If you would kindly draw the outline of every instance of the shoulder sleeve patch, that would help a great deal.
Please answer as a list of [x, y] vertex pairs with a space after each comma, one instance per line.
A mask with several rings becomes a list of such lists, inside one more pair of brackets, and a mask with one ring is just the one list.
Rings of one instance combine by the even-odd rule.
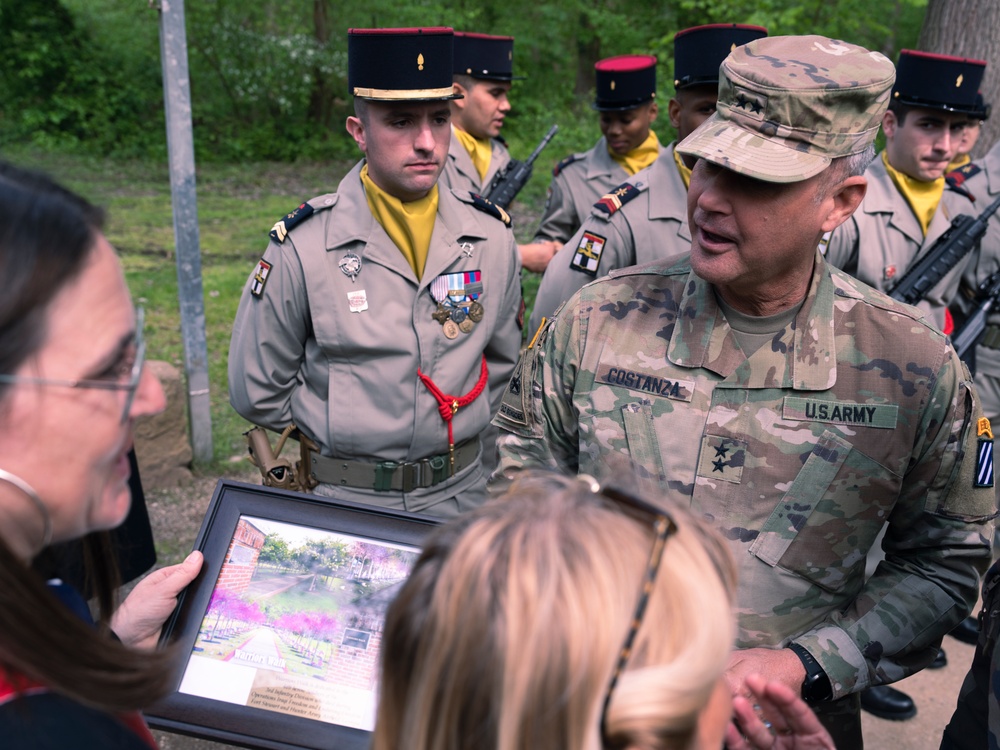
[[508, 213], [502, 208], [493, 203], [486, 198], [478, 194], [470, 192], [471, 200], [471, 205], [484, 212], [500, 220], [507, 226], [511, 226], [511, 219]]
[[570, 268], [584, 273], [596, 278], [602, 253], [606, 243], [606, 238], [592, 232], [584, 232], [577, 247], [574, 252], [570, 262]]
[[949, 189], [965, 196], [975, 203], [975, 197], [964, 186], [965, 181], [982, 171], [981, 168], [974, 163], [970, 163], [945, 175], [946, 182]]
[[333, 193], [301, 204], [274, 224], [268, 235], [278, 244], [283, 243], [289, 232], [307, 219], [315, 212], [331, 208], [337, 201], [337, 196]]
[[636, 197], [642, 191], [631, 183], [623, 183], [610, 193], [604, 195], [599, 201], [594, 204], [594, 209], [602, 212], [610, 216], [617, 212], [624, 205]]
[[575, 153], [566, 157], [562, 160], [553, 168], [552, 173], [553, 177], [557, 177], [565, 167], [583, 158], [582, 154]]

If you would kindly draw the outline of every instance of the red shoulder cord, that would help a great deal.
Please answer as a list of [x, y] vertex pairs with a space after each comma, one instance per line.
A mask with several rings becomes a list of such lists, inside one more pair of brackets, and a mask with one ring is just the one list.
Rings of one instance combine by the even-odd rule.
[[468, 393], [460, 397], [456, 397], [442, 392], [431, 379], [418, 368], [417, 375], [438, 402], [440, 415], [447, 425], [448, 435], [451, 477], [455, 474], [455, 466], [453, 428], [452, 419], [459, 409], [473, 402], [484, 390], [488, 381], [488, 369], [485, 353], [482, 357], [481, 373], [478, 381]]

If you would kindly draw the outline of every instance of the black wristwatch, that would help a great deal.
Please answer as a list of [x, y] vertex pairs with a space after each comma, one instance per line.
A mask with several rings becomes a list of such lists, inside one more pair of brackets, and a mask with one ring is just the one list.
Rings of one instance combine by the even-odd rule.
[[814, 704], [832, 699], [832, 686], [828, 676], [813, 655], [803, 647], [794, 642], [789, 644], [788, 648], [796, 654], [805, 668], [806, 676], [802, 684], [801, 697], [808, 704]]

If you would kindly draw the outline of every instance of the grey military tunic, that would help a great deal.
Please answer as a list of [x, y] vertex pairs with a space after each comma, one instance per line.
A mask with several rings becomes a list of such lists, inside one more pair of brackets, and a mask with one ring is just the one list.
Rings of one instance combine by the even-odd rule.
[[468, 152], [455, 134], [453, 126], [449, 151], [444, 170], [439, 179], [439, 185], [461, 192], [467, 191], [479, 194], [484, 194], [496, 174], [510, 162], [511, 158], [508, 150], [502, 141], [495, 138], [491, 140], [491, 158], [489, 168], [483, 180], [481, 180]]
[[[521, 300], [519, 258], [511, 230], [500, 220], [463, 202], [459, 194], [441, 188], [438, 211], [422, 279], [418, 280], [404, 257], [369, 211], [360, 176], [361, 162], [342, 180], [336, 192], [308, 202], [314, 213], [289, 231], [283, 243], [271, 242], [264, 253], [265, 279], [260, 283], [261, 265], [244, 289], [235, 320], [229, 356], [230, 399], [235, 410], [252, 423], [279, 431], [292, 421], [321, 446], [321, 455], [367, 462], [406, 462], [448, 453], [448, 431], [437, 400], [418, 378], [418, 368], [444, 393], [458, 397], [468, 394], [480, 378], [483, 355], [490, 371], [485, 392], [453, 416], [454, 442], [477, 440], [486, 432], [518, 355], [521, 338], [517, 321]], [[484, 498], [486, 478], [481, 458], [440, 484], [407, 493], [348, 487], [325, 493], [346, 499], [443, 515], [473, 506]], [[478, 272], [482, 287], [479, 299], [485, 315], [470, 331], [447, 339], [441, 323], [431, 317], [438, 307], [429, 289], [440, 275]], [[495, 444], [481, 446], [492, 467]], [[354, 279], [348, 273], [354, 260], [360, 260], [360, 269]]]
[[[543, 330], [517, 366], [494, 424], [501, 428], [500, 466], [492, 481], [498, 490], [521, 471], [537, 468], [605, 477], [633, 461], [638, 480], [650, 482], [670, 501], [683, 503], [714, 524], [728, 541], [738, 566], [737, 648], [780, 647], [794, 639], [818, 659], [831, 680], [834, 698], [907, 676], [930, 662], [942, 637], [969, 612], [978, 594], [978, 575], [989, 565], [993, 490], [975, 487], [976, 423], [980, 412], [968, 375], [946, 338], [913, 311], [825, 264], [818, 254], [811, 287], [793, 322], [747, 358], [716, 301], [714, 288], [692, 272], [687, 255], [619, 270], [584, 287]], [[872, 577], [865, 579], [865, 556], [887, 519], [886, 558]]]
[[629, 179], [628, 172], [610, 156], [606, 139], [602, 137], [592, 149], [564, 159], [553, 171], [544, 211], [534, 238], [534, 242], [551, 241], [565, 243], [575, 234], [588, 216], [593, 206], [602, 196]]
[[[889, 292], [918, 257], [928, 250], [949, 227], [952, 219], [959, 214], [972, 212], [972, 204], [964, 197], [946, 189], [924, 237], [918, 220], [904, 197], [895, 186], [880, 157], [874, 160], [865, 173], [868, 183], [867, 191], [861, 205], [849, 219], [832, 232], [825, 252], [828, 262], [881, 291]], [[968, 257], [960, 267], [945, 276], [917, 306], [940, 331], [945, 326], [945, 310], [957, 293], [962, 271], [968, 261]]]
[[[996, 306], [988, 317], [987, 334], [975, 350], [976, 373], [975, 382], [981, 398], [985, 414], [992, 421], [994, 431], [1000, 427], [1000, 306]], [[962, 283], [962, 292], [958, 299], [961, 306], [968, 309], [980, 284], [1000, 270], [1000, 210], [990, 219], [978, 253], [966, 268]], [[974, 165], [982, 170], [964, 182], [962, 187], [975, 198], [974, 209], [968, 212], [977, 216], [1000, 195], [1000, 142], [997, 142], [983, 159]]]
[[690, 249], [691, 238], [687, 222], [687, 191], [674, 159], [674, 143], [665, 148], [653, 164], [637, 173], [594, 207], [578, 231], [552, 259], [541, 281], [532, 312], [529, 330], [533, 335], [544, 317], [551, 317], [557, 308], [585, 284], [616, 269], [686, 252]]

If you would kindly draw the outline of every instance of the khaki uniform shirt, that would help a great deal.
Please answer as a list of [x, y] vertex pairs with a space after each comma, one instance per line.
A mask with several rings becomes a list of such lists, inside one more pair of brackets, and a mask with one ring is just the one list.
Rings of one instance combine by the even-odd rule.
[[[440, 190], [439, 206], [423, 276], [420, 280], [369, 210], [360, 176], [361, 162], [341, 182], [336, 192], [310, 201], [316, 213], [290, 230], [283, 243], [270, 242], [263, 259], [270, 267], [262, 291], [255, 295], [253, 275], [244, 289], [235, 320], [229, 357], [230, 400], [235, 410], [252, 423], [279, 431], [292, 421], [320, 445], [322, 455], [364, 461], [413, 461], [448, 452], [448, 431], [435, 398], [418, 378], [418, 367], [445, 393], [459, 397], [468, 393], [478, 382], [484, 353], [489, 367], [489, 386], [469, 405], [459, 409], [452, 420], [455, 444], [481, 436], [488, 427], [517, 358], [521, 340], [517, 319], [521, 303], [519, 259], [511, 230], [498, 219], [471, 206], [447, 189]], [[437, 485], [404, 494], [338, 487], [338, 498], [443, 514], [449, 509], [473, 506], [484, 498], [486, 477], [480, 461]], [[429, 287], [438, 276], [476, 270], [481, 272], [483, 319], [468, 333], [449, 340], [432, 314], [438, 309]], [[354, 280], [339, 266], [351, 254], [362, 261]], [[491, 467], [496, 446], [484, 436], [483, 450]]]
[[[929, 249], [950, 226], [952, 219], [960, 213], [972, 213], [972, 204], [964, 197], [946, 189], [924, 237], [918, 220], [904, 197], [896, 187], [880, 157], [874, 160], [865, 173], [868, 183], [867, 191], [862, 203], [850, 218], [831, 233], [825, 256], [830, 263], [875, 288], [889, 293], [916, 259]], [[943, 278], [917, 306], [940, 331], [945, 323], [945, 310], [957, 293], [962, 270], [969, 261], [969, 255], [959, 266]]]
[[482, 182], [468, 152], [455, 135], [454, 125], [446, 165], [439, 178], [439, 185], [461, 192], [466, 191], [478, 194], [484, 194], [496, 174], [510, 162], [511, 158], [506, 145], [498, 139], [491, 139], [491, 155], [490, 166]]
[[566, 160], [554, 171], [542, 217], [534, 238], [534, 242], [549, 241], [567, 242], [578, 230], [590, 213], [592, 207], [602, 196], [629, 179], [628, 172], [609, 155], [606, 138], [602, 137], [593, 148], [585, 152], [574, 155], [571, 161]]
[[[595, 206], [578, 231], [553, 258], [546, 270], [540, 284], [532, 312], [529, 330], [533, 335], [544, 317], [551, 317], [559, 306], [575, 292], [595, 278], [609, 273], [613, 270], [686, 252], [690, 249], [691, 236], [687, 224], [687, 191], [674, 160], [674, 143], [662, 149], [660, 156], [652, 165], [638, 172], [618, 189], [634, 188], [625, 194], [628, 200], [610, 213]], [[593, 271], [580, 270], [581, 263], [589, 261], [595, 267]], [[581, 259], [581, 251], [589, 257]]]
[[[975, 348], [975, 382], [981, 397], [985, 414], [992, 421], [994, 432], [1000, 427], [1000, 342], [1000, 305], [996, 305], [987, 318], [989, 336]], [[989, 219], [986, 232], [972, 262], [967, 265], [962, 282], [962, 293], [958, 298], [961, 306], [969, 310], [980, 284], [1000, 270], [1000, 210]], [[975, 199], [974, 208], [967, 213], [977, 215], [984, 211], [1000, 194], [1000, 141], [976, 164], [981, 170], [962, 185]]]
[[[978, 405], [965, 368], [944, 336], [912, 311], [827, 265], [818, 254], [814, 277], [795, 321], [747, 359], [717, 303], [713, 287], [692, 273], [687, 255], [618, 271], [583, 288], [546, 328], [518, 365], [494, 423], [501, 428], [500, 465], [493, 480], [497, 489], [521, 470], [537, 467], [605, 477], [629, 457], [668, 500], [689, 505], [696, 514], [713, 522], [729, 543], [738, 567], [738, 648], [781, 647], [793, 639], [815, 656], [831, 679], [834, 699], [874, 684], [896, 681], [929, 664], [942, 637], [969, 612], [978, 595], [979, 574], [989, 565], [994, 513], [992, 489], [973, 487]], [[866, 554], [886, 521], [885, 559], [866, 582]]]

